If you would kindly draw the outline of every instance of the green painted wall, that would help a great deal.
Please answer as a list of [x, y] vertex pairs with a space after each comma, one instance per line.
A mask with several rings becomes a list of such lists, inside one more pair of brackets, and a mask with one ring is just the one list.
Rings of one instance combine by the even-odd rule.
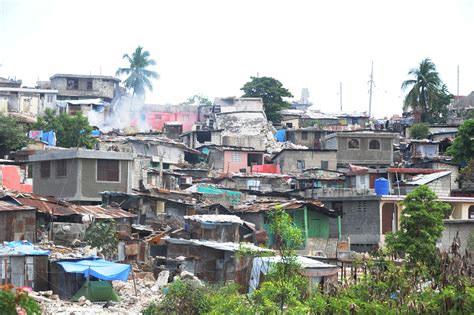
[[[308, 211], [308, 238], [329, 238], [329, 219], [326, 215], [313, 211]], [[300, 229], [304, 230], [304, 210], [296, 210], [294, 211], [289, 211], [290, 215], [293, 215], [295, 225], [299, 227]]]

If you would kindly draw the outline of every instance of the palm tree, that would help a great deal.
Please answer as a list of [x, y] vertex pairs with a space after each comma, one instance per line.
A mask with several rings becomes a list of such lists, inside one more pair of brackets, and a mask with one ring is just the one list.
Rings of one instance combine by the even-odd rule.
[[143, 51], [143, 47], [138, 46], [131, 56], [127, 54], [123, 54], [123, 59], [127, 60], [129, 64], [129, 68], [119, 68], [116, 73], [116, 76], [128, 75], [127, 79], [124, 81], [125, 87], [129, 89], [133, 89], [133, 95], [145, 96], [145, 88], [148, 88], [148, 90], [152, 91], [153, 87], [150, 79], [158, 79], [159, 75], [157, 72], [145, 69], [156, 64], [155, 60], [149, 58], [150, 54], [147, 50]]
[[442, 82], [437, 71], [434, 63], [428, 57], [420, 62], [419, 67], [411, 69], [407, 74], [415, 78], [404, 81], [401, 87], [403, 91], [410, 87], [411, 89], [406, 96], [404, 103], [403, 110], [406, 111], [410, 108], [414, 111], [420, 111], [422, 115], [422, 120], [424, 121], [434, 96], [438, 94], [442, 86]]

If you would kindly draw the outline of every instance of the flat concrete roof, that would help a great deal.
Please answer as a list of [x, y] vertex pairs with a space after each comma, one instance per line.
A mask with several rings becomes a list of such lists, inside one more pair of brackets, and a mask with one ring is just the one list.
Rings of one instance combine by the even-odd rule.
[[65, 159], [99, 159], [122, 160], [133, 160], [133, 153], [122, 152], [106, 151], [95, 150], [79, 149], [74, 148], [74, 149], [59, 150], [51, 151], [40, 151], [36, 154], [29, 156], [29, 161], [37, 162], [40, 161], [60, 160]]

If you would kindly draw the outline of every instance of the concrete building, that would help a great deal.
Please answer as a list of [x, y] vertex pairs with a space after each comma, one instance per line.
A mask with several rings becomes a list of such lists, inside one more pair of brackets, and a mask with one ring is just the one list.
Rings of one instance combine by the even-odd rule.
[[44, 151], [28, 157], [33, 166], [33, 192], [37, 194], [53, 197], [79, 203], [97, 203], [101, 201], [100, 192], [107, 191], [116, 191], [131, 192], [133, 176], [132, 167], [133, 157], [131, 153], [113, 152], [79, 149], [66, 149], [68, 150]]
[[30, 115], [31, 116], [36, 116], [44, 112], [48, 108], [54, 109], [56, 104], [56, 99], [58, 91], [53, 89], [31, 88], [21, 87], [21, 80], [13, 80], [0, 78], [0, 113], [6, 113], [10, 112]]
[[50, 78], [52, 89], [58, 90], [58, 100], [75, 100], [100, 98], [106, 102], [110, 102], [117, 96], [118, 90], [118, 85], [120, 80], [112, 76], [92, 75], [62, 74], [55, 74]]
[[282, 174], [293, 173], [301, 173], [304, 169], [319, 168], [326, 170], [336, 170], [337, 164], [336, 155], [337, 157], [337, 150], [301, 149], [284, 149], [275, 155], [272, 160], [274, 164], [279, 165]]
[[368, 167], [374, 169], [385, 168], [393, 164], [393, 146], [397, 138], [397, 134], [391, 133], [371, 131], [356, 131], [352, 132], [339, 132], [325, 136], [323, 143], [323, 148], [337, 150], [337, 163], [341, 166], [346, 166], [349, 164], [354, 164]]
[[252, 148], [244, 147], [216, 146], [204, 146], [199, 148], [202, 153], [208, 156], [208, 165], [215, 170], [221, 170], [225, 173], [229, 173], [250, 172], [252, 165], [263, 165], [263, 157], [264, 151], [256, 150]]
[[[350, 237], [351, 249], [362, 252], [385, 246], [385, 237], [388, 233], [397, 232], [400, 228], [400, 220], [403, 208], [402, 203], [406, 196], [392, 196], [358, 195], [354, 194], [352, 197], [348, 196], [340, 197], [323, 196], [319, 197], [325, 206], [336, 211], [342, 211], [341, 225], [342, 239]], [[456, 197], [445, 197], [439, 196], [436, 201], [449, 203], [452, 209], [450, 220], [467, 220], [468, 213], [471, 208], [474, 215], [474, 198]], [[334, 230], [338, 223], [337, 220], [330, 220], [330, 231]], [[336, 236], [330, 233], [331, 238]]]
[[286, 139], [290, 142], [298, 145], [302, 145], [307, 147], [311, 149], [321, 149], [322, 145], [321, 144], [323, 138], [329, 134], [334, 133], [334, 131], [324, 130], [319, 129], [321, 128], [315, 127], [307, 127], [309, 128], [291, 129], [286, 130]]
[[179, 104], [177, 105], [163, 105], [147, 104], [144, 108], [145, 112], [145, 120], [148, 125], [151, 129], [156, 130], [163, 130], [166, 123], [181, 122], [182, 124], [182, 131], [187, 132], [191, 131], [198, 120], [198, 106], [194, 105]]

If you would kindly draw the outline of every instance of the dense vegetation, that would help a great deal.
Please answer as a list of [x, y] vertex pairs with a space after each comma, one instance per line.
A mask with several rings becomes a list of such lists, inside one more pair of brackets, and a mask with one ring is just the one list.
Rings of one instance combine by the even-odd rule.
[[6, 155], [10, 154], [11, 151], [15, 151], [21, 149], [27, 142], [27, 138], [26, 131], [23, 125], [18, 123], [14, 118], [0, 114], [0, 158], [2, 158]]
[[56, 131], [57, 146], [66, 148], [75, 147], [80, 147], [93, 148], [97, 140], [90, 135], [93, 129], [90, 125], [87, 118], [80, 112], [73, 116], [63, 113], [57, 115], [55, 111], [50, 109], [46, 109], [44, 114], [38, 117], [37, 121], [33, 126], [33, 130]]

